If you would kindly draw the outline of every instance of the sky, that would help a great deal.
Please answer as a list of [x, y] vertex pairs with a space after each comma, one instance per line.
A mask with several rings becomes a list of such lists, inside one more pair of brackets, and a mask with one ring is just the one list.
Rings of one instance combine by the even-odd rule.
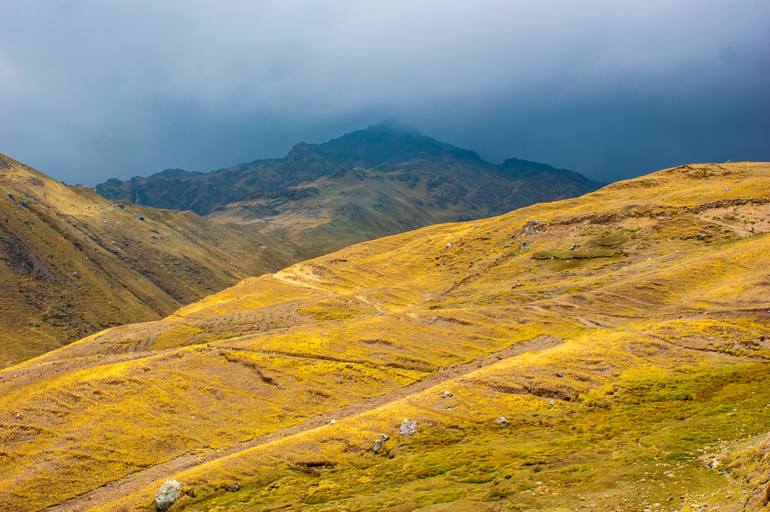
[[621, 179], [688, 162], [770, 160], [770, 3], [766, 0], [451, 0], [325, 1], [261, 0], [0, 0], [0, 151], [61, 180], [92, 185], [109, 178], [145, 175], [167, 168], [211, 170], [266, 157], [282, 157], [297, 141], [320, 142], [385, 119], [396, 119], [438, 139], [472, 149], [493, 163], [514, 156], [575, 170], [600, 181]]

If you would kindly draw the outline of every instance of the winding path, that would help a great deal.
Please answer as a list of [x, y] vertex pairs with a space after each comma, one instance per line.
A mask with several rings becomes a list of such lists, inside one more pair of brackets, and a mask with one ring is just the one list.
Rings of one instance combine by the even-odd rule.
[[185, 454], [165, 462], [145, 468], [103, 485], [59, 504], [44, 508], [39, 512], [79, 512], [87, 510], [93, 506], [105, 504], [141, 489], [157, 480], [165, 478], [187, 469], [281, 439], [328, 425], [332, 419], [338, 420], [368, 412], [414, 394], [467, 374], [505, 359], [518, 356], [525, 353], [545, 350], [562, 343], [558, 338], [548, 335], [543, 335], [532, 339], [517, 343], [503, 350], [466, 363], [448, 367], [427, 375], [420, 380], [391, 393], [364, 400], [308, 419], [302, 422], [235, 445], [229, 448], [202, 454]]

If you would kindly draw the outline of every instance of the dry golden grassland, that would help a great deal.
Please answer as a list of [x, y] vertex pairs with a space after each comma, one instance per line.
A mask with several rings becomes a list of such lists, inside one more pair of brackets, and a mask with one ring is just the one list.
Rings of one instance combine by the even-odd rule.
[[[0, 510], [52, 510], [149, 511], [160, 483], [174, 477], [186, 490], [171, 511], [363, 510], [421, 511], [608, 510], [768, 510], [770, 403], [770, 163], [688, 165], [621, 182], [576, 199], [536, 205], [483, 221], [440, 225], [360, 244], [268, 275], [247, 279], [157, 321], [112, 328], [0, 372]], [[419, 422], [413, 436], [398, 435], [404, 417]], [[375, 454], [372, 443], [383, 433], [391, 436]]]

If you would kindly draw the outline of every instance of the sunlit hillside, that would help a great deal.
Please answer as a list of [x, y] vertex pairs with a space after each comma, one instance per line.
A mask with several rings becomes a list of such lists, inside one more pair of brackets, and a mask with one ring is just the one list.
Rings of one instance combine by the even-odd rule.
[[686, 165], [609, 186], [579, 198], [536, 205], [482, 221], [438, 225], [353, 246], [272, 274], [248, 279], [175, 312], [163, 320], [112, 328], [0, 372], [0, 509], [18, 511], [151, 511], [155, 492], [170, 478], [182, 483], [182, 493], [169, 511], [510, 511], [613, 510], [728, 511], [768, 509], [770, 405], [770, 164], [764, 163]]
[[0, 154], [0, 312], [0, 367], [35, 356], [108, 326], [159, 318], [179, 307], [232, 284], [246, 276], [277, 269], [293, 260], [279, 244], [251, 232], [245, 238], [237, 229], [212, 224], [194, 214], [134, 206], [105, 200], [89, 188], [68, 186]]

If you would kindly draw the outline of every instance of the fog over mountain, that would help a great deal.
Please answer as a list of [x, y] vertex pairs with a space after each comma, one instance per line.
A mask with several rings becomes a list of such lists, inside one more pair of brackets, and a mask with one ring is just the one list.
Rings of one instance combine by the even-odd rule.
[[447, 142], [476, 150], [483, 158], [497, 163], [510, 156], [543, 162], [585, 173], [590, 178], [606, 182], [689, 161], [770, 160], [770, 4], [762, 0], [592, 1], [377, 2], [231, 1], [227, 3], [173, 0], [34, 2], [0, 1], [0, 149], [63, 180], [93, 184], [110, 177], [125, 178], [169, 168], [200, 170], [225, 167], [258, 158], [283, 156], [297, 141], [320, 142], [385, 118], [395, 118]]

